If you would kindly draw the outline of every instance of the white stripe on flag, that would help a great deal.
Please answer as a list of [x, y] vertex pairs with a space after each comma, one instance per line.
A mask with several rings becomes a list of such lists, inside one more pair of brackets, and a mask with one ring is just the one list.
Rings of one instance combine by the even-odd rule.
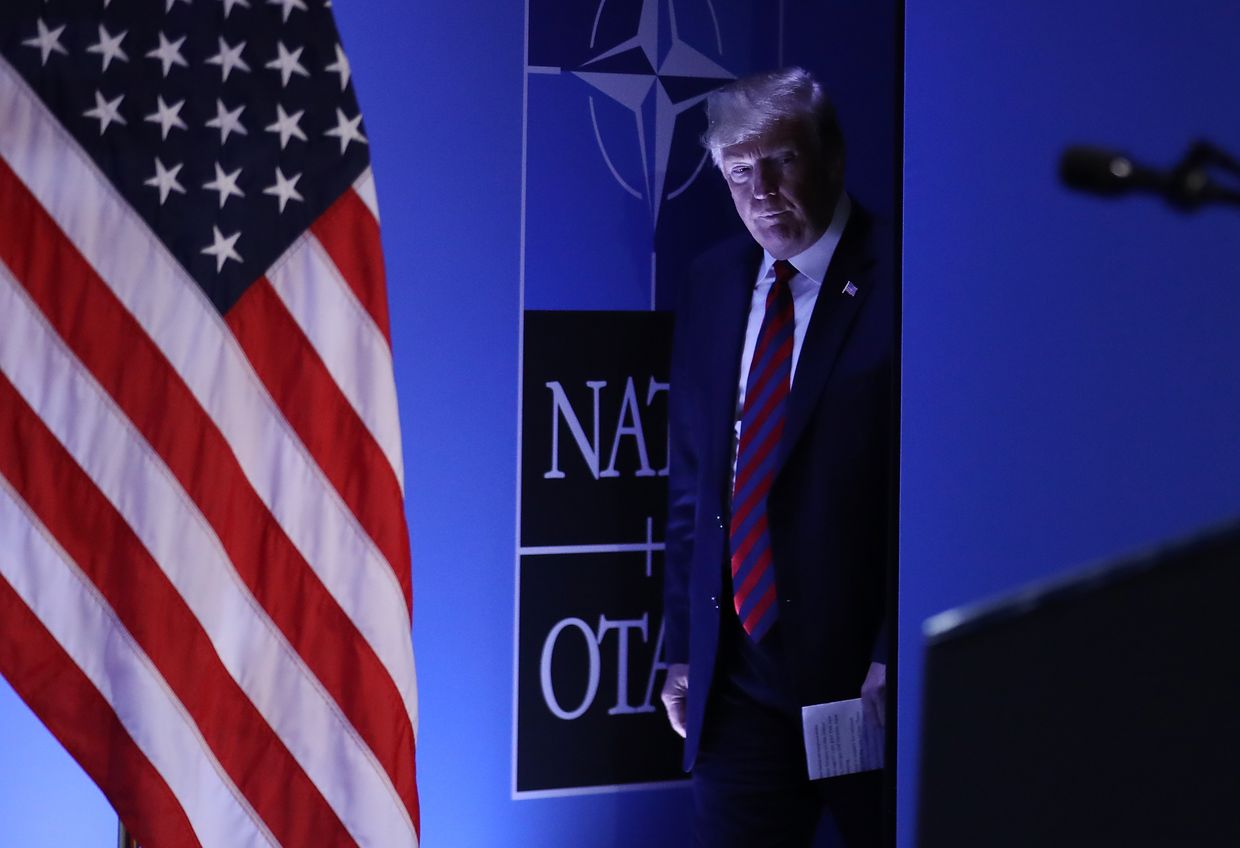
[[308, 236], [297, 240], [267, 274], [271, 284], [323, 361], [329, 373], [374, 438], [390, 464], [403, 491], [403, 465], [392, 361], [386, 339], [316, 238]]
[[374, 650], [395, 684], [416, 727], [416, 699], [410, 627], [402, 589], [393, 571], [282, 416], [214, 306], [52, 116], [6, 61], [0, 59], [0, 153], [108, 286], [144, 328], [222, 432], [254, 488], [288, 536]]
[[180, 701], [95, 588], [11, 490], [6, 480], [0, 475], [0, 572], [113, 709], [122, 725], [174, 795], [203, 845], [261, 846], [278, 844], [212, 755]]
[[184, 600], [206, 632], [220, 660], [349, 829], [360, 840], [377, 839], [385, 844], [410, 844], [401, 838], [415, 839], [411, 818], [382, 766], [237, 575], [209, 524], [169, 471], [79, 362], [64, 347], [7, 268], [0, 262], [0, 314], [6, 315], [6, 332], [0, 340], [0, 369], [96, 486], [118, 510]]
[[368, 166], [354, 183], [354, 189], [375, 218], [377, 224], [380, 220], [377, 197], [372, 168]]

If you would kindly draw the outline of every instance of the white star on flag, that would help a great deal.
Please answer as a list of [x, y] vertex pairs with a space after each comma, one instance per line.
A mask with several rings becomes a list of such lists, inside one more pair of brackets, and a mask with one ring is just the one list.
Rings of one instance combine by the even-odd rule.
[[160, 205], [162, 206], [170, 192], [175, 191], [184, 195], [185, 189], [178, 181], [177, 177], [184, 163], [179, 163], [170, 169], [165, 168], [157, 156], [155, 162], [156, 173], [144, 182], [144, 185], [151, 186], [158, 189], [160, 196]]
[[235, 245], [241, 233], [237, 232], [228, 237], [224, 237], [218, 227], [213, 224], [213, 244], [201, 250], [203, 254], [214, 256], [217, 262], [217, 274], [221, 271], [226, 261], [230, 260], [241, 262], [242, 258], [235, 249]]
[[184, 99], [170, 106], [165, 103], [162, 96], [157, 96], [157, 111], [145, 117], [145, 121], [159, 124], [161, 128], [161, 139], [165, 141], [170, 130], [174, 126], [181, 129], [187, 129], [186, 123], [180, 118], [179, 113], [185, 103]]
[[190, 5], [191, 0], [166, 0], [166, 9], [165, 13], [170, 12], [175, 3], [180, 2]]
[[299, 57], [305, 48], [300, 47], [290, 53], [281, 41], [277, 41], [277, 58], [267, 63], [265, 67], [271, 69], [279, 70], [282, 78], [282, 87], [286, 87], [293, 73], [308, 77], [309, 73], [299, 61]]
[[292, 10], [295, 9], [306, 11], [307, 7], [304, 0], [268, 0], [268, 5], [278, 5], [282, 7], [283, 17], [283, 22], [287, 22]]
[[338, 123], [335, 128], [325, 131], [325, 135], [339, 138], [341, 145], [340, 151], [343, 155], [351, 141], [356, 141], [366, 144], [367, 140], [358, 129], [362, 118], [360, 113], [353, 119], [347, 119], [341, 109], [336, 109]]
[[347, 57], [338, 43], [335, 46], [336, 61], [325, 67], [326, 71], [337, 73], [340, 77], [341, 92], [347, 87], [350, 78], [351, 70]]
[[41, 53], [41, 64], [45, 66], [51, 53], [55, 52], [67, 55], [68, 51], [60, 44], [59, 39], [66, 27], [62, 25], [52, 30], [48, 29], [41, 17], [37, 21], [37, 36], [24, 40], [23, 45], [38, 48]]
[[165, 79], [173, 65], [188, 67], [188, 63], [181, 54], [180, 50], [186, 39], [185, 35], [171, 43], [161, 30], [158, 35], [159, 39], [159, 46], [144, 54], [148, 58], [158, 59], [162, 65], [162, 73]]
[[242, 169], [238, 168], [230, 174], [226, 174], [217, 162], [215, 166], [215, 179], [204, 184], [203, 188], [219, 192], [219, 205], [222, 209], [229, 196], [245, 197], [244, 193], [236, 184]]
[[113, 60], [128, 62], [128, 56], [120, 46], [121, 41], [126, 37], [128, 31], [122, 31], [114, 37], [110, 35], [102, 24], [98, 25], [99, 41], [87, 47], [87, 52], [100, 54], [102, 59], [102, 68], [105, 72]]
[[295, 137], [302, 141], [307, 141], [307, 137], [300, 127], [299, 122], [305, 110], [301, 110], [291, 115], [286, 114], [281, 104], [277, 104], [277, 121], [265, 128], [269, 132], [277, 132], [280, 136], [280, 142], [282, 151], [287, 144], [290, 137]]
[[226, 20], [235, 5], [240, 5], [246, 8], [250, 8], [250, 3], [246, 0], [221, 0], [224, 4], [224, 16]]
[[246, 42], [242, 41], [235, 47], [229, 46], [222, 36], [218, 38], [219, 52], [205, 61], [209, 64], [213, 64], [221, 67], [222, 80], [226, 81], [232, 70], [236, 69], [245, 72], [250, 72], [250, 67], [241, 57], [241, 53], [245, 46]]
[[98, 119], [100, 123], [99, 133], [101, 137], [112, 122], [124, 125], [128, 124], [119, 113], [119, 107], [125, 96], [121, 94], [111, 101], [107, 101], [99, 90], [96, 90], [95, 96], [96, 104], [94, 108], [82, 113], [87, 117]]
[[304, 197], [296, 190], [296, 185], [302, 174], [295, 174], [286, 179], [278, 166], [275, 170], [276, 182], [263, 190], [263, 194], [275, 196], [279, 199], [279, 211], [282, 213], [288, 200], [304, 201]]
[[244, 105], [239, 106], [234, 110], [229, 111], [220, 99], [217, 99], [217, 116], [204, 124], [208, 127], [219, 129], [221, 134], [220, 145], [226, 142], [230, 134], [248, 135], [248, 132], [240, 122], [240, 114], [246, 109]]

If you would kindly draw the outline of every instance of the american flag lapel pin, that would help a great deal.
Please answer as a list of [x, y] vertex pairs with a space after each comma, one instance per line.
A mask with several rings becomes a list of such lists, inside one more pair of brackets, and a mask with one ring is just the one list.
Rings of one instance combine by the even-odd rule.
[[845, 286], [841, 292], [851, 297], [856, 295], [857, 288], [851, 281], [847, 281]]

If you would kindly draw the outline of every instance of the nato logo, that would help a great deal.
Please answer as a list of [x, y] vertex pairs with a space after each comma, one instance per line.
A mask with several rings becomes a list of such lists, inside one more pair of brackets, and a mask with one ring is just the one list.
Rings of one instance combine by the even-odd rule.
[[[712, 168], [699, 140], [706, 123], [701, 105], [709, 92], [735, 78], [756, 57], [749, 25], [770, 4], [718, 3], [713, 0], [597, 0], [585, 4], [558, 0], [529, 0], [526, 81], [526, 163], [524, 182], [526, 233], [525, 294], [528, 308], [652, 309], [656, 284], [655, 239], [673, 209], [677, 220], [698, 219], [693, 192]], [[703, 213], [713, 221], [730, 208], [717, 209], [717, 195]], [[677, 238], [677, 249], [696, 252], [707, 245]]]
[[[700, 103], [709, 91], [736, 77], [723, 63], [724, 42], [713, 0], [644, 0], [622, 3], [599, 0], [589, 21], [580, 16], [578, 31], [564, 32], [560, 27], [569, 23], [561, 9], [549, 22], [560, 41], [545, 58], [557, 58], [564, 64], [536, 64], [535, 48], [542, 49], [540, 41], [531, 35], [529, 69], [532, 73], [570, 74], [589, 88], [574, 107], [589, 116], [595, 150], [617, 187], [648, 206], [652, 224], [657, 221], [663, 202], [681, 195], [699, 175], [708, 158], [700, 149], [673, 149], [682, 115]], [[531, 2], [531, 25], [537, 22], [535, 4]]]

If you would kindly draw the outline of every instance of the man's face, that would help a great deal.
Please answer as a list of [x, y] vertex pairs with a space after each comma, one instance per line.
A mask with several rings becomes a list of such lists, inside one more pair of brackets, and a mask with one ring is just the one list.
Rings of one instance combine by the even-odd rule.
[[721, 151], [721, 168], [739, 215], [754, 239], [776, 259], [786, 259], [799, 254], [815, 242], [828, 227], [841, 184], [841, 166], [827, 163], [809, 129], [803, 122], [785, 122], [776, 125], [758, 138], [745, 143], [724, 147]]

